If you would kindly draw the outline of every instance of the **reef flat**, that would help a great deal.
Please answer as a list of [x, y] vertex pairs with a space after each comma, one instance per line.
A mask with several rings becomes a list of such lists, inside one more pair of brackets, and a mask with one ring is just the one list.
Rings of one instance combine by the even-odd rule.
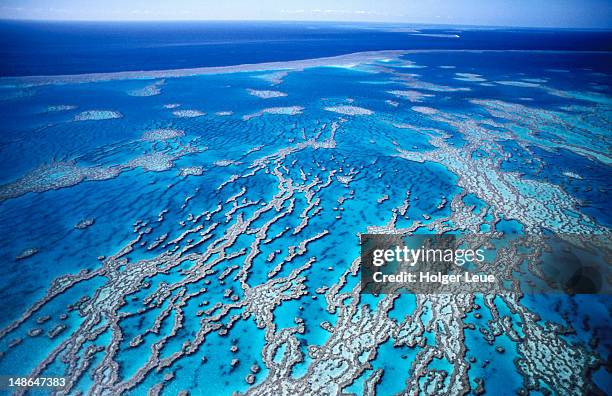
[[513, 288], [506, 294], [363, 294], [361, 289], [359, 236], [364, 233], [600, 236], [608, 243], [598, 246], [608, 255], [612, 217], [609, 208], [612, 107], [609, 87], [611, 55], [599, 53], [504, 51], [381, 51], [310, 60], [183, 70], [1, 79], [0, 120], [4, 131], [0, 147], [0, 269], [2, 312], [0, 319], [0, 374], [66, 377], [67, 386], [57, 394], [247, 394], [251, 395], [424, 394], [438, 395], [555, 393], [560, 395], [604, 392], [609, 381], [611, 302], [608, 295], [528, 294], [511, 281], [516, 269], [544, 277], [535, 262], [527, 268], [520, 266], [526, 254], [516, 249], [496, 264]]

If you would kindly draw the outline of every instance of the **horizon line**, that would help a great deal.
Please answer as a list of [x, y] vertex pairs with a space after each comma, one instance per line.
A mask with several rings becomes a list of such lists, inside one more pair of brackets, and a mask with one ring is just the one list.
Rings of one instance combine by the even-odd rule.
[[333, 24], [361, 24], [384, 25], [423, 26], [457, 27], [474, 28], [501, 29], [508, 28], [531, 29], [552, 29], [612, 31], [612, 26], [608, 27], [589, 27], [567, 26], [545, 26], [523, 25], [453, 24], [446, 23], [414, 22], [379, 21], [353, 20], [338, 21], [332, 20], [272, 19], [50, 19], [36, 18], [32, 19], [26, 18], [6, 18], [0, 17], [0, 22], [45, 22], [68, 23], [72, 22], [107, 23], [153, 23], [201, 22], [205, 23], [216, 22], [263, 22], [310, 23]]

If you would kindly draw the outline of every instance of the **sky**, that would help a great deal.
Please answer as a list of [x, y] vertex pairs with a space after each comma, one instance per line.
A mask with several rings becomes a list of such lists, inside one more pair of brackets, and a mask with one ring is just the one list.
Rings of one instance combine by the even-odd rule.
[[612, 28], [612, 0], [326, 0], [123, 0], [0, 0], [0, 19], [71, 20], [111, 20], [115, 21], [138, 20], [279, 20], [318, 21], [354, 21], [497, 26], [595, 28]]

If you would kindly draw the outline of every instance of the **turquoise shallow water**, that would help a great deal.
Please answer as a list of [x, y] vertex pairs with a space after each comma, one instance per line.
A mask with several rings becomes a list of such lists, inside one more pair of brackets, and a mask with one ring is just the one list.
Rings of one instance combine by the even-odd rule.
[[[440, 318], [427, 311], [417, 317], [415, 297], [402, 295], [388, 312], [383, 310], [387, 296], [359, 296], [358, 275], [349, 271], [359, 252], [359, 233], [407, 229], [415, 233], [493, 231], [511, 234], [541, 229], [547, 232], [609, 232], [610, 140], [609, 54], [455, 53], [412, 54], [345, 67], [317, 67], [270, 76], [273, 71], [53, 85], [1, 87], [0, 110], [0, 235], [1, 325], [7, 330], [0, 335], [0, 374], [28, 375], [39, 368], [42, 375], [74, 376], [73, 392], [104, 388], [136, 395], [158, 386], [168, 395], [191, 389], [192, 394], [227, 394], [262, 389], [281, 380], [298, 387], [335, 383], [338, 375], [346, 392], [363, 393], [369, 378], [380, 368], [384, 372], [375, 387], [381, 395], [405, 391], [416, 364], [428, 349], [443, 348], [456, 331], [464, 336], [464, 349], [455, 360], [437, 356], [414, 386], [426, 387], [437, 377], [441, 388], [456, 386], [463, 379], [473, 391], [481, 377], [488, 392], [513, 394], [537, 376], [530, 390], [547, 388], [563, 395], [559, 376], [520, 368], [514, 361], [535, 359], [529, 345], [555, 345], [541, 358], [545, 367], [564, 353], [573, 354], [582, 372], [595, 371], [595, 384], [602, 388], [609, 379], [599, 366], [609, 358], [610, 322], [608, 296], [523, 297], [519, 314], [497, 299], [499, 315], [508, 319], [522, 339], [514, 341], [502, 330], [491, 346], [480, 329], [498, 326], [479, 296], [481, 319], [446, 305]], [[77, 283], [51, 298], [18, 323], [20, 316], [46, 296], [54, 279], [83, 270]], [[427, 327], [412, 345], [395, 346], [405, 319]], [[520, 199], [550, 197], [543, 215], [535, 205], [519, 206]], [[558, 336], [546, 323], [572, 324], [575, 330]], [[454, 373], [472, 356], [477, 359], [463, 373]], [[340, 360], [336, 368], [324, 366], [330, 355]], [[527, 324], [544, 332], [524, 333]], [[380, 331], [391, 338], [372, 340]], [[459, 316], [460, 325], [445, 322]], [[464, 206], [469, 216], [456, 216]], [[368, 361], [363, 353], [377, 351]], [[91, 225], [74, 227], [90, 218]]]

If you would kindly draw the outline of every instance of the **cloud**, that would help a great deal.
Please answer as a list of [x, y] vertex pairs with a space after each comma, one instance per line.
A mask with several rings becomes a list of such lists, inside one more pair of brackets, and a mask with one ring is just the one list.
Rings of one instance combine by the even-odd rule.
[[385, 12], [378, 12], [362, 10], [352, 10], [330, 9], [313, 9], [309, 10], [299, 9], [293, 10], [281, 10], [280, 12], [284, 14], [301, 14], [324, 15], [367, 15], [384, 16], [388, 16], [389, 14]]
[[306, 10], [302, 9], [299, 9], [295, 10], [281, 10], [280, 12], [284, 14], [302, 14], [306, 12]]

